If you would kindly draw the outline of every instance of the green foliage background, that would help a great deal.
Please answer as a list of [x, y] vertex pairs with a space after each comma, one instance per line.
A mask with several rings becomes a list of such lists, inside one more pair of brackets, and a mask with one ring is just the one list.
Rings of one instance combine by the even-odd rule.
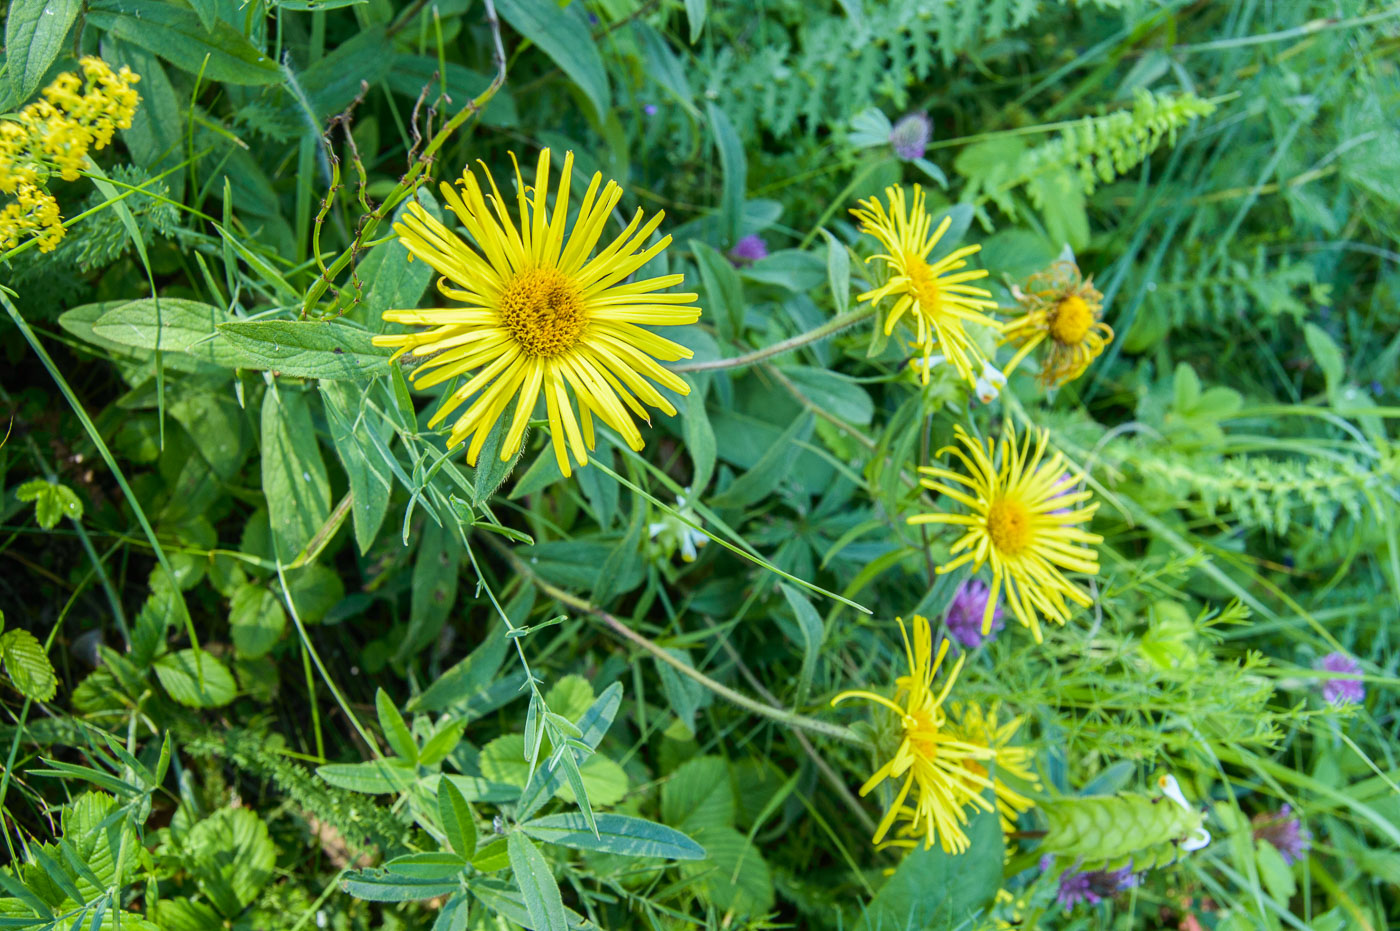
[[[1400, 804], [1394, 634], [1400, 602], [1397, 261], [1400, 14], [1369, 2], [1080, 2], [545, 0], [13, 0], [8, 7], [0, 112], [15, 111], [82, 53], [140, 73], [137, 119], [80, 182], [52, 185], [72, 228], [52, 255], [22, 246], [0, 256], [6, 440], [0, 449], [4, 867], [0, 926], [18, 928], [360, 928], [1006, 927], [1382, 928], [1400, 922]], [[896, 341], [872, 340], [869, 323], [748, 367], [695, 374], [677, 418], [657, 417], [641, 455], [601, 436], [598, 461], [564, 481], [539, 429], [516, 462], [468, 467], [424, 426], [431, 406], [370, 341], [384, 309], [430, 305], [431, 273], [391, 237], [388, 222], [409, 196], [438, 211], [435, 186], [478, 158], [498, 172], [545, 145], [624, 185], [624, 208], [664, 209], [674, 244], [647, 272], [684, 271], [706, 314], [679, 337], [703, 361], [738, 355], [807, 332], [854, 305], [869, 254], [846, 210], [890, 183], [921, 183], [991, 274], [998, 300], [1069, 247], [1099, 287], [1117, 339], [1081, 380], [1049, 395], [1019, 372], [995, 404], [981, 405], [946, 373], [919, 387]], [[876, 733], [882, 721], [827, 705], [842, 688], [887, 688], [904, 666], [894, 616], [941, 617], [961, 576], [933, 577], [951, 540], [905, 526], [922, 501], [912, 476], [961, 422], [991, 432], [1003, 418], [1046, 426], [1101, 500], [1098, 603], [1037, 647], [1015, 626], [971, 656], [955, 695], [1023, 714], [1046, 798], [1147, 789], [1168, 771], [1206, 811], [1213, 845], [1156, 870], [1117, 900], [1071, 912], [1055, 903], [1056, 874], [1036, 868], [1034, 813], [1006, 849], [994, 817], [973, 820], [969, 854], [875, 850], [868, 839], [888, 797], [854, 795], [875, 764], [844, 725]], [[1252, 835], [1249, 818], [1288, 803], [1303, 819], [1313, 850], [1293, 866]], [[1340, 710], [1321, 701], [1314, 661], [1337, 650], [1361, 660], [1367, 700]], [[934, 136], [923, 161], [901, 161], [886, 142], [890, 122], [913, 110], [930, 114]], [[770, 255], [739, 267], [725, 253], [757, 234]], [[686, 563], [679, 545], [693, 525], [715, 538]]]

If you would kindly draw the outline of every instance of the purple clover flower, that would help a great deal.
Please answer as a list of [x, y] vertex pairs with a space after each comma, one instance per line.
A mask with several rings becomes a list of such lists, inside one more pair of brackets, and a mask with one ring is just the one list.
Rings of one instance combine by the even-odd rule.
[[970, 579], [961, 585], [953, 597], [946, 616], [946, 623], [952, 639], [964, 648], [973, 649], [980, 647], [984, 642], [992, 642], [1003, 625], [1001, 609], [999, 603], [993, 609], [991, 632], [984, 637], [982, 633], [982, 621], [990, 592], [987, 584], [977, 579]]
[[[1365, 689], [1362, 681], [1351, 679], [1324, 679], [1321, 686], [1322, 695], [1326, 701], [1335, 706], [1362, 702], [1365, 697]], [[1347, 674], [1356, 674], [1361, 672], [1360, 664], [1353, 658], [1342, 652], [1332, 652], [1313, 665], [1315, 669], [1329, 672]]]
[[1074, 867], [1067, 868], [1059, 877], [1058, 901], [1068, 912], [1081, 902], [1092, 906], [1120, 892], [1138, 885], [1139, 877], [1133, 874], [1131, 861], [1124, 867], [1114, 871], [1104, 870], [1081, 871]]
[[1252, 819], [1254, 839], [1270, 842], [1278, 851], [1287, 865], [1299, 862], [1310, 848], [1311, 836], [1304, 831], [1298, 818], [1292, 814], [1291, 805], [1285, 804], [1278, 811], [1260, 813]]
[[767, 257], [768, 253], [766, 243], [758, 234], [751, 234], [740, 239], [730, 251], [728, 255], [731, 263], [737, 266], [746, 266]]
[[915, 112], [902, 117], [893, 127], [890, 133], [889, 142], [898, 158], [907, 162], [914, 161], [923, 157], [932, 135], [932, 128], [930, 119], [923, 112]]

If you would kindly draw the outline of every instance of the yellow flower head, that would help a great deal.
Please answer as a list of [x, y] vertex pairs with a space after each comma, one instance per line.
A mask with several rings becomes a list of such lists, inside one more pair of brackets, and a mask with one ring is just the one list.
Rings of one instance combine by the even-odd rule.
[[515, 400], [515, 409], [499, 455], [506, 461], [520, 449], [529, 419], [543, 393], [554, 452], [563, 475], [571, 475], [569, 451], [580, 465], [587, 465], [587, 450], [594, 448], [594, 415], [618, 432], [634, 450], [644, 446], [632, 414], [650, 423], [645, 404], [674, 416], [676, 409], [650, 382], [687, 395], [688, 384], [656, 362], [689, 358], [693, 352], [642, 327], [695, 323], [701, 312], [694, 293], [657, 293], [684, 281], [680, 273], [626, 283], [627, 278], [670, 245], [670, 235], [644, 248], [665, 214], [659, 212], [644, 224], [640, 209], [622, 232], [597, 254], [593, 253], [622, 194], [621, 187], [595, 173], [583, 197], [572, 229], [566, 233], [574, 156], [566, 154], [552, 213], [548, 211], [550, 149], [540, 152], [534, 186], [527, 187], [516, 165], [518, 223], [484, 164], [485, 191], [469, 168], [455, 187], [443, 183], [441, 193], [476, 245], [474, 249], [415, 203], [395, 230], [408, 250], [443, 275], [437, 288], [460, 306], [385, 311], [384, 320], [429, 328], [409, 333], [375, 337], [375, 342], [425, 359], [414, 372], [415, 385], [426, 388], [461, 376], [470, 376], [447, 397], [428, 423], [434, 427], [464, 403], [472, 402], [451, 427], [449, 448], [471, 438], [466, 461], [474, 465], [489, 432]]
[[953, 723], [950, 728], [965, 741], [988, 747], [993, 754], [994, 768], [990, 771], [980, 762], [968, 761], [969, 780], [978, 792], [989, 785], [995, 792], [1004, 832], [1013, 832], [1018, 816], [1033, 806], [1032, 801], [1006, 784], [1002, 776], [1008, 774], [1034, 788], [1039, 788], [1039, 781], [1029, 766], [1033, 755], [1029, 748], [1009, 744], [1025, 720], [1015, 716], [1003, 723], [998, 721], [999, 707], [994, 703], [985, 710], [978, 703], [955, 703], [951, 708]]
[[914, 345], [922, 356], [921, 376], [925, 385], [935, 347], [956, 369], [961, 377], [974, 386], [987, 361], [964, 327], [968, 324], [999, 329], [998, 322], [978, 311], [997, 307], [988, 291], [966, 283], [986, 277], [987, 270], [960, 271], [967, 266], [966, 258], [980, 251], [980, 244], [960, 247], [932, 264], [927, 258], [952, 223], [948, 216], [931, 232], [932, 219], [926, 209], [924, 191], [915, 184], [912, 202], [907, 205], [903, 189], [892, 185], [885, 190], [890, 211], [876, 198], [863, 199], [852, 213], [860, 221], [862, 231], [876, 237], [887, 251], [866, 261], [883, 260], [889, 275], [884, 285], [857, 296], [859, 301], [877, 303], [892, 295], [896, 300], [885, 316], [883, 330], [888, 336], [902, 319], [907, 318], [915, 333]]
[[963, 534], [951, 547], [952, 560], [937, 569], [941, 575], [972, 561], [974, 572], [990, 561], [993, 577], [983, 619], [983, 634], [990, 632], [993, 611], [1004, 581], [1007, 603], [1021, 624], [1030, 628], [1037, 643], [1042, 641], [1039, 620], [1041, 616], [1064, 625], [1069, 615], [1068, 600], [1086, 607], [1093, 603], [1089, 594], [1065, 577], [1064, 570], [1094, 575], [1100, 570], [1096, 551], [1089, 546], [1103, 541], [1101, 536], [1082, 529], [1098, 508], [1089, 491], [1075, 491], [1081, 477], [1067, 469], [1063, 454], [1056, 452], [1046, 459], [1049, 431], [1028, 431], [1019, 447], [1009, 420], [999, 446], [994, 440], [974, 440], [958, 425], [954, 434], [967, 451], [949, 446], [937, 454], [950, 453], [964, 464], [967, 475], [939, 467], [921, 467], [921, 484], [965, 506], [969, 514], [934, 513], [909, 516], [908, 524], [946, 523], [962, 528]]
[[45, 187], [53, 169], [66, 181], [77, 180], [89, 151], [105, 148], [117, 128], [128, 129], [140, 98], [133, 86], [140, 78], [124, 66], [116, 73], [98, 57], [80, 59], [84, 79], [72, 72], [62, 73], [42, 91], [41, 98], [26, 106], [12, 119], [0, 120], [0, 193], [14, 195], [15, 201], [0, 209], [0, 248], [14, 248], [22, 237], [37, 236], [41, 253], [53, 251], [65, 233], [57, 202]]
[[950, 725], [943, 705], [966, 658], [960, 655], [940, 690], [935, 688], [934, 679], [950, 645], [945, 638], [934, 655], [929, 621], [917, 614], [913, 619], [913, 639], [901, 618], [899, 622], [910, 672], [897, 678], [894, 701], [868, 690], [843, 691], [832, 700], [833, 705], [854, 698], [866, 699], [895, 713], [900, 723], [900, 742], [892, 757], [877, 769], [859, 791], [863, 797], [887, 779], [900, 781], [894, 800], [879, 824], [872, 842], [880, 844], [898, 819], [906, 822], [892, 843], [912, 847], [920, 838], [928, 849], [936, 838], [947, 853], [962, 853], [971, 844], [962, 826], [969, 822], [964, 808], [969, 804], [989, 808], [977, 785], [990, 783], [970, 770], [968, 764], [992, 759], [995, 753], [986, 746], [960, 736]]
[[1014, 294], [1025, 311], [1023, 315], [1005, 324], [1001, 342], [1015, 344], [1019, 349], [1005, 370], [1008, 375], [1030, 352], [1043, 343], [1049, 344], [1038, 378], [1045, 386], [1058, 386], [1078, 378], [1113, 339], [1113, 330], [1102, 322], [1102, 294], [1093, 286], [1092, 279], [1084, 279], [1074, 261], [1061, 260], [1045, 271], [1032, 276], [1024, 291], [1017, 289]]

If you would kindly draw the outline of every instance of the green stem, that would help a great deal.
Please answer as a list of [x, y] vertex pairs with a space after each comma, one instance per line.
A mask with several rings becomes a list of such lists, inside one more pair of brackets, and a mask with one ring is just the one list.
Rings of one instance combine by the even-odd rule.
[[866, 305], [842, 314], [815, 328], [764, 348], [737, 357], [669, 365], [668, 370], [679, 373], [723, 370], [746, 367], [826, 338], [874, 315], [876, 309], [871, 305]]
[[507, 558], [518, 573], [529, 578], [542, 592], [563, 604], [598, 618], [611, 633], [631, 643], [729, 702], [756, 714], [789, 726], [858, 745], [865, 745], [864, 741], [849, 728], [810, 717], [790, 709], [765, 704], [726, 686], [678, 659], [658, 644], [630, 628], [618, 618], [585, 600], [541, 579], [528, 564], [503, 545], [487, 535], [488, 543]]
[[885, 163], [888, 159], [876, 159], [868, 162], [856, 173], [841, 192], [833, 198], [816, 223], [799, 244], [798, 249], [806, 249], [815, 238], [817, 234], [840, 208], [847, 203], [850, 196], [855, 191], [880, 167]]

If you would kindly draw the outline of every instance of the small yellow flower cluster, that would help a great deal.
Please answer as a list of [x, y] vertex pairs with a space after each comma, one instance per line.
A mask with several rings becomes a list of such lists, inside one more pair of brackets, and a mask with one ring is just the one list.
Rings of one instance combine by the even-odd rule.
[[48, 179], [55, 170], [64, 181], [76, 180], [89, 150], [100, 150], [109, 144], [116, 129], [128, 129], [140, 98], [133, 86], [140, 78], [124, 66], [115, 72], [101, 59], [89, 56], [80, 60], [82, 74], [63, 72], [42, 92], [42, 97], [24, 108], [15, 117], [0, 121], [0, 192], [15, 198], [0, 211], [0, 248], [9, 249], [30, 235], [38, 236], [40, 252], [52, 252], [65, 233], [56, 199], [47, 189]]

